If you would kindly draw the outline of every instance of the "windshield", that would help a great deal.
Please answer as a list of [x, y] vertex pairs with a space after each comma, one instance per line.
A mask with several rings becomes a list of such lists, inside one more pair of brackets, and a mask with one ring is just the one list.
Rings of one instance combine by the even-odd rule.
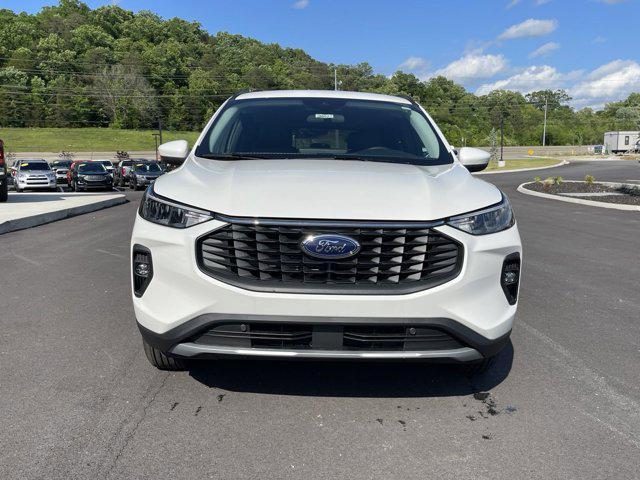
[[93, 162], [89, 162], [87, 163], [83, 163], [78, 165], [78, 173], [102, 173], [107, 172], [105, 168], [101, 163]]
[[429, 165], [451, 163], [452, 158], [426, 117], [417, 106], [389, 102], [319, 98], [270, 98], [232, 101], [219, 115], [196, 150], [196, 155], [205, 158], [231, 159], [244, 157], [255, 158], [332, 158], [405, 163], [420, 165]]
[[99, 163], [106, 167], [113, 167], [113, 166], [112, 162], [108, 160], [103, 160], [105, 161], [100, 161], [96, 162]]
[[54, 161], [52, 164], [53, 167], [60, 168], [69, 168], [72, 162], [70, 161]]
[[136, 164], [135, 167], [135, 171], [141, 173], [160, 173], [161, 171], [160, 167], [157, 164], [153, 163], [147, 163], [143, 164]]
[[44, 162], [24, 162], [20, 163], [20, 170], [39, 171], [46, 170], [50, 170], [48, 163]]

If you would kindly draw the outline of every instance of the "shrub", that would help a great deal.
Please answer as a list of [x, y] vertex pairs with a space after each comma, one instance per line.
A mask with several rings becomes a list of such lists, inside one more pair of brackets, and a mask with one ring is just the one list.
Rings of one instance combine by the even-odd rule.
[[544, 189], [548, 189], [552, 186], [554, 185], [554, 179], [551, 177], [549, 177], [542, 182], [543, 186]]
[[541, 177], [539, 176], [538, 176], [534, 177], [535, 184], [536, 183], [541, 183]]
[[75, 156], [75, 153], [68, 151], [63, 151], [57, 156], [63, 160], [65, 160], [72, 161]]
[[558, 176], [554, 178], [554, 183], [559, 186], [563, 184], [563, 178], [559, 176]]
[[584, 180], [588, 185], [592, 185], [595, 181], [595, 177], [589, 174], [587, 174], [586, 176], [585, 174]]

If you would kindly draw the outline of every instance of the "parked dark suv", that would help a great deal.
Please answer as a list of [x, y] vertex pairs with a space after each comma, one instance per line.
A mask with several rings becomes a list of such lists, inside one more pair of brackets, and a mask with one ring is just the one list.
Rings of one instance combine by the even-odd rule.
[[151, 162], [134, 163], [129, 174], [129, 185], [131, 189], [136, 190], [143, 188], [155, 182], [156, 179], [164, 173], [158, 162], [149, 161]]
[[71, 187], [75, 192], [91, 189], [113, 190], [113, 179], [106, 169], [101, 163], [88, 161], [74, 163], [71, 170]]

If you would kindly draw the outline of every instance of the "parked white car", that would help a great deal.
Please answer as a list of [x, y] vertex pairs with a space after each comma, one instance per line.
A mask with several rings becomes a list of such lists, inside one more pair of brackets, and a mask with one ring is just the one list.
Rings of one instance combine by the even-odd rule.
[[486, 167], [489, 154], [469, 147], [454, 151], [428, 114], [417, 104], [402, 97], [335, 91], [267, 91], [235, 95], [219, 108], [190, 152], [185, 141], [170, 142], [159, 147], [162, 158], [186, 159], [180, 168], [161, 177], [145, 192], [132, 234], [132, 297], [148, 360], [159, 369], [183, 369], [185, 360], [226, 356], [334, 359], [413, 359], [470, 364], [474, 370], [485, 370], [494, 356], [508, 343], [517, 307], [522, 245], [508, 198], [496, 187], [469, 174]]
[[14, 179], [13, 183], [16, 192], [21, 192], [27, 189], [36, 190], [46, 190], [55, 191], [57, 187], [56, 174], [50, 167], [48, 162], [43, 159], [21, 159], [15, 164]]

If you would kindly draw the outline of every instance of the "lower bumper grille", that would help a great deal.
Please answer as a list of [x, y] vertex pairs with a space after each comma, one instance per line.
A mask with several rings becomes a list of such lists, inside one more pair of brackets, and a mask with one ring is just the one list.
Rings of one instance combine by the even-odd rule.
[[463, 343], [445, 331], [433, 327], [402, 325], [387, 325], [361, 326], [325, 324], [246, 323], [229, 323], [212, 327], [194, 338], [193, 343], [204, 345], [244, 348], [257, 348], [283, 350], [320, 350], [343, 351], [430, 351], [457, 349], [464, 347]]

